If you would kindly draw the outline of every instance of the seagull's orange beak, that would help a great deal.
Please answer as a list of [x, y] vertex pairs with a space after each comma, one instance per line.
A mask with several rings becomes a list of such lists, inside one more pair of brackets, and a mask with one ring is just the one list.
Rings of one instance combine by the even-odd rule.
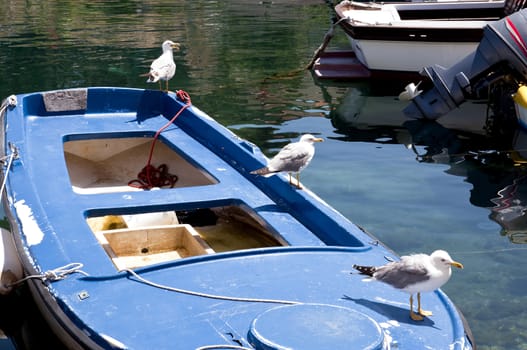
[[315, 142], [322, 142], [325, 140], [322, 138], [316, 138], [312, 140]]
[[450, 265], [458, 268], [463, 269], [464, 267], [461, 263], [454, 261], [450, 263]]
[[173, 43], [171, 46], [172, 48], [178, 51], [179, 49], [180, 51], [180, 45], [181, 47], [180, 43]]

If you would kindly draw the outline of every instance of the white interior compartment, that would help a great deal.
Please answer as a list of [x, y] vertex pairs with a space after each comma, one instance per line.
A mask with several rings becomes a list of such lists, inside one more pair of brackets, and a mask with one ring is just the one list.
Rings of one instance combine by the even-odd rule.
[[116, 267], [120, 270], [128, 268], [130, 269], [198, 255], [213, 254], [214, 252], [208, 245], [190, 225], [182, 224], [175, 225], [155, 226], [134, 229], [126, 228], [94, 232], [97, 238]]
[[[70, 179], [73, 188], [76, 192], [85, 194], [111, 192], [130, 191], [138, 189], [127, 185], [132, 180], [137, 179], [139, 173], [147, 163], [153, 138], [135, 137], [137, 138], [118, 138], [69, 141], [64, 143], [64, 153]], [[169, 174], [177, 175], [178, 179], [174, 187], [184, 187], [208, 185], [218, 183], [215, 179], [205, 171], [196, 167], [187, 161], [176, 152], [158, 140], [155, 146], [151, 163], [155, 168], [162, 164], [167, 164]]]

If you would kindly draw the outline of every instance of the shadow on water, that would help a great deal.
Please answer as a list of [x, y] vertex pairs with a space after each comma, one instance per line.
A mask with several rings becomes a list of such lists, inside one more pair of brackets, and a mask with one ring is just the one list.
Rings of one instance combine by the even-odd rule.
[[419, 120], [407, 118], [402, 111], [407, 103], [398, 100], [397, 92], [383, 87], [378, 88], [368, 83], [358, 83], [349, 87], [340, 101], [332, 101], [333, 107], [330, 114], [331, 122], [337, 135], [335, 139], [348, 142], [368, 142], [382, 144], [401, 144], [415, 154], [415, 160], [420, 163], [437, 163], [447, 165], [445, 172], [451, 175], [462, 177], [474, 187], [470, 193], [470, 201], [472, 205], [489, 209], [489, 218], [502, 226], [501, 234], [514, 243], [527, 243], [527, 131], [521, 128], [516, 120], [499, 121], [490, 119], [487, 115], [487, 105], [480, 103], [469, 102], [457, 109], [437, 120]]

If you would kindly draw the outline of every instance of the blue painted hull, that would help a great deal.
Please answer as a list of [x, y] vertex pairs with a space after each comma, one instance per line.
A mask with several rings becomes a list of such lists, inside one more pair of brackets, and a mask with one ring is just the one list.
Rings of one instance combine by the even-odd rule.
[[[389, 258], [396, 258], [392, 252], [306, 189], [299, 190], [290, 185], [285, 176], [257, 177], [249, 173], [265, 164], [265, 158], [255, 146], [237, 137], [195, 107], [187, 108], [161, 135], [162, 143], [185, 159], [210, 180], [208, 184], [149, 191], [113, 191], [85, 193], [71, 184], [76, 181], [70, 168], [70, 155], [65, 153], [65, 144], [99, 139], [109, 143], [127, 138], [150, 138], [185, 105], [175, 95], [146, 90], [111, 88], [88, 88], [82, 105], [52, 112], [46, 109], [42, 93], [19, 95], [17, 107], [7, 107], [3, 122], [3, 154], [8, 158], [15, 149], [17, 154], [7, 171], [5, 206], [19, 252], [27, 275], [43, 276], [27, 281], [44, 317], [69, 348], [188, 349], [205, 349], [220, 345], [251, 349], [346, 349], [355, 348], [386, 349], [471, 349], [462, 320], [451, 301], [440, 291], [423, 295], [423, 304], [435, 314], [421, 322], [411, 321], [408, 314], [408, 295], [382, 284], [363, 282], [363, 276], [352, 274], [352, 264], [381, 265]], [[151, 212], [182, 212], [213, 207], [234, 207], [243, 209], [263, 227], [278, 244], [265, 247], [238, 249], [161, 261], [125, 269], [119, 268], [108, 252], [108, 242], [102, 244], [87, 223], [86, 218], [110, 214], [124, 215]], [[48, 272], [64, 266], [72, 268], [56, 278]]]

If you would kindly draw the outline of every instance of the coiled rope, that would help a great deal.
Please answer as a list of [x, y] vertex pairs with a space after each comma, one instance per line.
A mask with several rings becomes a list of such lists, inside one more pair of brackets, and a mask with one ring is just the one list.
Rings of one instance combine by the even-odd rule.
[[171, 120], [158, 130], [155, 135], [152, 142], [149, 155], [146, 166], [138, 173], [137, 179], [131, 180], [128, 184], [129, 186], [142, 189], [149, 190], [155, 187], [163, 187], [168, 186], [173, 189], [178, 179], [177, 175], [171, 174], [168, 171], [168, 166], [165, 164], [161, 164], [160, 166], [156, 167], [151, 164], [155, 145], [161, 133], [175, 121], [184, 110], [191, 106], [191, 99], [189, 94], [182, 90], [178, 90], [175, 95], [186, 104], [173, 116]]
[[61, 280], [65, 278], [70, 274], [79, 273], [85, 276], [90, 276], [86, 272], [82, 271], [83, 263], [71, 263], [52, 270], [49, 270], [41, 274], [27, 276], [9, 285], [8, 287], [16, 286], [30, 279], [39, 279], [44, 282], [49, 281], [51, 282]]

